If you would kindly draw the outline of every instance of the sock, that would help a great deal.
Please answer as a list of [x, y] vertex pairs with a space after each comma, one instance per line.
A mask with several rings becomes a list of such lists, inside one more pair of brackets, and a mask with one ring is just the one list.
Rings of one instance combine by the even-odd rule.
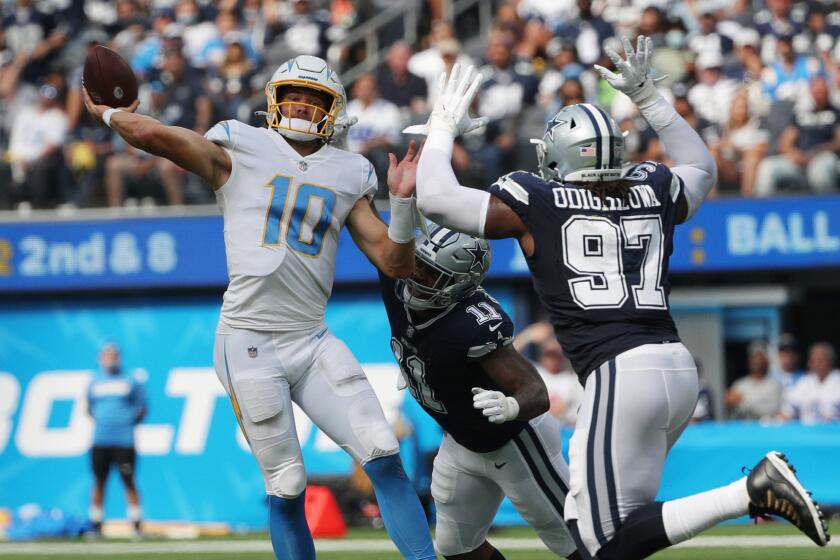
[[378, 504], [388, 533], [404, 558], [411, 560], [437, 560], [425, 515], [415, 490], [405, 474], [398, 453], [368, 461], [363, 467], [373, 484]]
[[600, 548], [595, 556], [599, 560], [640, 560], [671, 545], [663, 521], [663, 502], [654, 502], [640, 507], [629, 514], [624, 520], [621, 526], [607, 543]]
[[141, 507], [138, 505], [128, 504], [127, 509], [127, 513], [129, 520], [133, 525], [135, 531], [139, 532], [141, 527]]
[[304, 508], [305, 498], [305, 491], [296, 498], [287, 499], [272, 495], [268, 495], [269, 505], [269, 529], [272, 546], [277, 560], [316, 560], [314, 543], [306, 521]]
[[100, 533], [102, 528], [103, 514], [103, 510], [101, 506], [91, 506], [89, 509], [89, 518], [95, 532]]
[[723, 521], [747, 514], [750, 501], [746, 486], [746, 477], [726, 486], [676, 500], [669, 501], [664, 503], [662, 512], [664, 524], [670, 543], [675, 544], [690, 539], [700, 532]]
[[89, 509], [89, 517], [92, 523], [101, 523], [103, 519], [103, 509], [99, 506], [91, 506]]

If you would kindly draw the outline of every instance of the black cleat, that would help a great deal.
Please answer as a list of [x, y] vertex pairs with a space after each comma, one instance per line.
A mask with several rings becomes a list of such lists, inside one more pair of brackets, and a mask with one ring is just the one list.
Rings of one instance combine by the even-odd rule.
[[784, 518], [795, 526], [819, 546], [825, 546], [830, 539], [825, 519], [818, 505], [796, 477], [795, 470], [789, 463], [784, 454], [774, 451], [767, 454], [748, 475], [746, 484], [750, 499], [749, 512], [750, 517], [774, 515]]

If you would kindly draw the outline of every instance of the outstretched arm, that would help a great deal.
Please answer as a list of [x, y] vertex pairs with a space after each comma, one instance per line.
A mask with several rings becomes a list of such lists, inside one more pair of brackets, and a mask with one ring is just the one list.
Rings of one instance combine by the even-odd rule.
[[481, 358], [480, 362], [485, 372], [503, 391], [491, 391], [480, 388], [473, 388], [474, 407], [481, 410], [491, 423], [501, 423], [514, 420], [529, 420], [549, 410], [549, 399], [546, 387], [533, 365], [514, 349], [511, 344], [498, 349]]
[[[104, 123], [114, 130], [129, 144], [150, 154], [168, 159], [177, 165], [196, 174], [208, 183], [215, 190], [224, 185], [230, 175], [232, 167], [230, 156], [225, 149], [191, 130], [184, 128], [165, 125], [151, 117], [135, 114], [140, 102], [136, 101], [130, 107], [110, 112], [110, 122]], [[109, 106], [95, 104], [84, 89], [84, 100], [87, 110], [95, 120], [104, 122], [103, 117]]]
[[429, 133], [417, 174], [417, 200], [420, 211], [434, 222], [459, 231], [484, 238], [519, 237], [525, 232], [524, 226], [513, 210], [487, 192], [462, 186], [458, 182], [451, 165], [454, 140], [456, 136], [484, 126], [487, 118], [469, 118], [468, 109], [483, 79], [480, 74], [474, 76], [473, 68], [469, 67], [463, 72], [456, 63], [449, 78], [443, 72], [438, 81], [438, 94], [436, 103], [427, 127], [412, 127], [405, 132]]
[[651, 39], [639, 35], [635, 52], [628, 38], [622, 38], [626, 61], [608, 47], [605, 51], [615, 64], [620, 73], [616, 74], [596, 65], [596, 70], [615, 88], [629, 96], [639, 108], [642, 115], [657, 133], [665, 150], [674, 162], [672, 172], [683, 180], [687, 214], [679, 221], [685, 221], [694, 214], [717, 181], [717, 170], [715, 162], [705, 143], [695, 131], [658, 92], [649, 71], [653, 48]]

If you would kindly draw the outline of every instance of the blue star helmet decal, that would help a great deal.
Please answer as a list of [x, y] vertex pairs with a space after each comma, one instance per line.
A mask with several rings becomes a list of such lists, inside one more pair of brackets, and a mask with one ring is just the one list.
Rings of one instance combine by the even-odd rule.
[[482, 247], [478, 241], [476, 241], [474, 247], [465, 249], [471, 255], [473, 260], [470, 266], [470, 271], [474, 271], [477, 267], [479, 271], [486, 272], [484, 269], [484, 265], [483, 261], [488, 252], [487, 250]]
[[563, 120], [558, 118], [558, 115], [555, 115], [552, 120], [547, 123], [546, 131], [544, 135], [544, 139], [547, 135], [553, 142], [554, 138], [554, 130], [558, 127], [567, 123], [569, 121]]

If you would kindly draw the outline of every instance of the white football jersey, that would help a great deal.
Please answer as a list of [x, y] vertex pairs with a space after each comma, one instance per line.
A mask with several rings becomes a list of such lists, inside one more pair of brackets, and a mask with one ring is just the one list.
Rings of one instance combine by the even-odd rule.
[[226, 183], [216, 191], [217, 201], [224, 217], [224, 235], [230, 283], [224, 297], [221, 318], [229, 326], [257, 330], [295, 330], [313, 327], [321, 323], [334, 280], [336, 254], [339, 234], [351, 209], [361, 197], [372, 198], [377, 188], [377, 177], [371, 164], [362, 156], [326, 145], [310, 156], [301, 156], [276, 131], [252, 127], [234, 120], [217, 123], [204, 136], [227, 149], [232, 161], [232, 172]]

